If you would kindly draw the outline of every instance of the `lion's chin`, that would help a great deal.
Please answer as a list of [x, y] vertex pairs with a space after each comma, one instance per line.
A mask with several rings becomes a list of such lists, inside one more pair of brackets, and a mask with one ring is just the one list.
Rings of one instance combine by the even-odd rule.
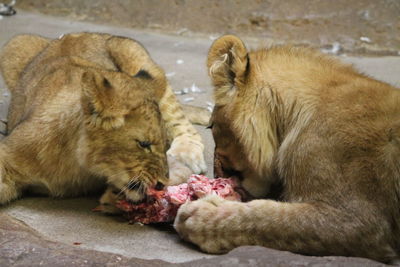
[[129, 190], [131, 191], [126, 190], [125, 193], [126, 200], [133, 203], [137, 203], [141, 202], [145, 199], [146, 195], [142, 193], [140, 193], [135, 190]]

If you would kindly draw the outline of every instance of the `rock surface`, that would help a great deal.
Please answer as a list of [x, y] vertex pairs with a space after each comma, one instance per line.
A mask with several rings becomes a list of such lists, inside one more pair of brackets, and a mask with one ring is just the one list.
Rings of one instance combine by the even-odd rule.
[[22, 222], [15, 219], [5, 214], [0, 214], [0, 266], [127, 266], [131, 265], [144, 266], [169, 266], [166, 262], [159, 260], [150, 261], [139, 259], [128, 259], [119, 255], [115, 254], [77, 248], [46, 239]]
[[[46, 239], [22, 222], [15, 219], [5, 214], [0, 214], [0, 266], [139, 266], [143, 267], [158, 266], [168, 267], [174, 264], [159, 260], [145, 260], [137, 258], [128, 258], [115, 254], [84, 249], [63, 244]], [[336, 257], [313, 257], [297, 255], [292, 253], [278, 251], [261, 247], [252, 247], [241, 247], [234, 250], [227, 254], [210, 259], [204, 259], [177, 264], [183, 266], [189, 266], [193, 267], [200, 266], [311, 266], [382, 266], [384, 265], [367, 259], [356, 258]]]

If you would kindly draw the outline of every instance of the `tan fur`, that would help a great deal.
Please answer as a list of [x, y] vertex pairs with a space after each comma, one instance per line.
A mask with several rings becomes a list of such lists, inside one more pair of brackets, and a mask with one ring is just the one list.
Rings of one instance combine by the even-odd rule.
[[[134, 40], [105, 34], [79, 33], [65, 35], [60, 39], [52, 41], [38, 36], [22, 35], [13, 38], [3, 49], [0, 55], [0, 69], [12, 94], [8, 123], [8, 135], [0, 144], [0, 170], [0, 205], [20, 196], [26, 189], [55, 196], [69, 196], [82, 194], [98, 190], [107, 182], [111, 186], [102, 198], [102, 205], [112, 205], [116, 198], [125, 196], [136, 202], [143, 197], [145, 189], [158, 183], [171, 183], [168, 179], [167, 151], [169, 142], [173, 145], [168, 151], [169, 155], [193, 172], [199, 173], [205, 171], [202, 142], [200, 136], [185, 117], [181, 108], [166, 80], [163, 70], [155, 64], [143, 47]], [[184, 178], [179, 176], [170, 178], [176, 182]], [[151, 147], [142, 147], [142, 142], [149, 142]]]
[[[400, 216], [399, 212], [400, 188], [400, 93], [398, 89], [360, 74], [351, 67], [311, 49], [286, 46], [275, 47], [248, 52], [241, 40], [234, 36], [224, 36], [214, 42], [209, 52], [208, 63], [211, 78], [215, 88], [215, 107], [212, 117], [212, 130], [216, 145], [215, 155], [219, 159], [225, 174], [233, 173], [240, 176], [243, 185], [254, 197], [263, 198], [279, 193], [278, 201], [261, 199], [245, 203], [226, 201], [215, 196], [185, 204], [179, 210], [174, 226], [182, 237], [196, 244], [206, 252], [221, 253], [242, 245], [260, 245], [283, 250], [314, 255], [337, 255], [366, 257], [387, 263], [397, 257], [400, 249]], [[274, 183], [283, 187], [282, 192], [272, 190]]]
[[210, 119], [211, 115], [210, 111], [202, 107], [195, 106], [189, 105], [182, 105], [182, 108], [184, 113], [187, 118], [191, 123], [206, 126], [208, 126]]

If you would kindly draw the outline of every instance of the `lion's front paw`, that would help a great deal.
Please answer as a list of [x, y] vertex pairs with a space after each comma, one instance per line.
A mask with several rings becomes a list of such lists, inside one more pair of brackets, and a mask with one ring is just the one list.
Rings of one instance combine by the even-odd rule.
[[193, 170], [180, 161], [173, 157], [168, 155], [167, 158], [168, 158], [169, 174], [169, 180], [168, 185], [177, 185], [182, 183], [187, 182], [188, 178], [193, 174]]
[[204, 159], [204, 146], [199, 140], [194, 140], [187, 136], [180, 136], [175, 138], [172, 143], [170, 148], [167, 152], [167, 155], [181, 162], [191, 169], [192, 172], [196, 174], [205, 173], [207, 170], [207, 166]]
[[180, 207], [176, 218], [174, 224], [175, 229], [184, 240], [189, 241], [199, 246], [204, 251], [211, 253], [223, 253], [233, 249], [235, 245], [232, 238], [235, 238], [234, 228], [230, 228], [232, 219], [234, 220], [236, 205], [241, 203], [225, 200], [215, 195], [191, 202], [188, 202]]
[[108, 214], [120, 214], [121, 210], [117, 208], [116, 207], [116, 202], [122, 198], [118, 193], [119, 192], [113, 192], [116, 190], [111, 187], [108, 187], [105, 192], [101, 197], [99, 201], [100, 205], [93, 210], [98, 211]]

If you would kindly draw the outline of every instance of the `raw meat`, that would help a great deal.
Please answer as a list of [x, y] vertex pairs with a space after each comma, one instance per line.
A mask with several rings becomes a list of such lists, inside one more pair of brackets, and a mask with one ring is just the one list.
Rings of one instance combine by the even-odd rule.
[[158, 191], [154, 189], [149, 189], [147, 195], [146, 201], [139, 204], [133, 204], [125, 200], [120, 201], [116, 204], [118, 208], [125, 212], [126, 217], [132, 222], [139, 222], [144, 224], [164, 222], [172, 222], [176, 216], [178, 208], [187, 201], [195, 200], [205, 196], [214, 194], [226, 199], [231, 200], [241, 201], [241, 196], [238, 192], [242, 191], [237, 186], [234, 180], [229, 178], [224, 178], [210, 179], [202, 175], [191, 175], [187, 182], [176, 186], [169, 186], [164, 190]]

